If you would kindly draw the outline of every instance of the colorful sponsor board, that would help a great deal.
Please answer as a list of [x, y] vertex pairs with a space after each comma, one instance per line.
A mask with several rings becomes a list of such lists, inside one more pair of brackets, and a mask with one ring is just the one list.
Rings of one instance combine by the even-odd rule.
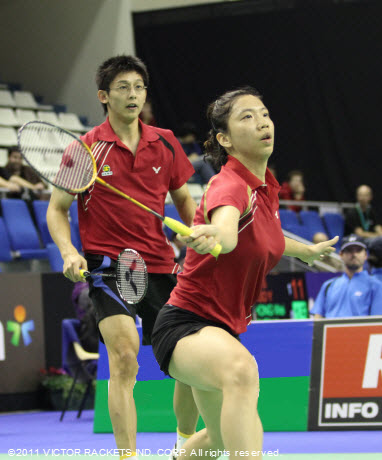
[[372, 317], [363, 319], [322, 321], [315, 322], [314, 332], [311, 380], [311, 394], [309, 412], [309, 430], [349, 429], [382, 429], [382, 317]]

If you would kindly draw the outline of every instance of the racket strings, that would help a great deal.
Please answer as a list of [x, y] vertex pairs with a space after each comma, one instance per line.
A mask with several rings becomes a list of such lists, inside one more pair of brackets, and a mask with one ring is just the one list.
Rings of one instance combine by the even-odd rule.
[[66, 189], [75, 191], [86, 187], [93, 178], [94, 167], [91, 155], [85, 147], [73, 136], [69, 133], [58, 128], [44, 123], [32, 122], [23, 127], [19, 136], [19, 144], [24, 156], [27, 161], [41, 176], [54, 185]]
[[132, 250], [122, 251], [118, 259], [116, 275], [117, 285], [122, 297], [129, 303], [138, 303], [145, 295], [147, 287], [147, 273], [146, 264], [139, 254]]

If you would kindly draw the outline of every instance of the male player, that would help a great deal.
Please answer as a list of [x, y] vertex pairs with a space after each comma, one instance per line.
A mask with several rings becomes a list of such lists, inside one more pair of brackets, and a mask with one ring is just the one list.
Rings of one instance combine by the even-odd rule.
[[[131, 248], [139, 252], [146, 263], [149, 275], [148, 289], [145, 298], [137, 305], [129, 305], [119, 298], [114, 281], [97, 277], [90, 280], [90, 296], [94, 304], [99, 331], [108, 351], [110, 374], [109, 399], [109, 412], [118, 449], [122, 459], [136, 454], [136, 411], [133, 396], [133, 389], [138, 369], [137, 356], [139, 348], [139, 338], [135, 323], [136, 313], [142, 318], [143, 330], [143, 344], [151, 344], [151, 333], [158, 311], [166, 302], [176, 282], [177, 265], [174, 261], [174, 253], [162, 230], [162, 225], [159, 219], [99, 184], [95, 184], [78, 198], [79, 225], [84, 257], [80, 255], [71, 243], [68, 210], [75, 196], [54, 188], [49, 206], [47, 217], [50, 232], [60, 251], [64, 261], [63, 274], [74, 282], [81, 280], [79, 269], [111, 272], [115, 266], [115, 260], [122, 249]], [[171, 131], [145, 125], [138, 118], [146, 99], [149, 76], [145, 65], [140, 59], [130, 56], [118, 56], [106, 60], [97, 70], [98, 97], [108, 118], [81, 138], [91, 148], [97, 163], [98, 176], [159, 213], [163, 214], [166, 195], [170, 193], [181, 218], [187, 225], [191, 225], [197, 205], [189, 194], [186, 182], [195, 172], [177, 140]], [[178, 424], [178, 436], [177, 449], [195, 431], [198, 414], [190, 387], [176, 381], [174, 400], [174, 409]]]

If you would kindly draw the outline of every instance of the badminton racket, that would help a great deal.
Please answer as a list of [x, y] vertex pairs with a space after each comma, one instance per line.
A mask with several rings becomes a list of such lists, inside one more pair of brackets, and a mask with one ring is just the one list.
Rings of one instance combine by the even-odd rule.
[[80, 273], [83, 278], [86, 278], [94, 276], [99, 276], [116, 279], [116, 284], [120, 297], [129, 304], [136, 304], [140, 302], [146, 294], [148, 282], [148, 278], [146, 265], [139, 253], [131, 249], [124, 249], [118, 256], [114, 274], [92, 273], [81, 269]]
[[[30, 167], [43, 179], [54, 186], [67, 192], [76, 193], [85, 192], [95, 181], [160, 219], [166, 226], [183, 236], [191, 236], [192, 230], [187, 226], [172, 218], [163, 216], [103, 180], [97, 176], [97, 167], [95, 159], [89, 147], [76, 135], [58, 126], [42, 121], [33, 121], [25, 124], [18, 130], [18, 146], [23, 157]], [[220, 244], [216, 244], [210, 252], [214, 257], [218, 257], [222, 248]]]

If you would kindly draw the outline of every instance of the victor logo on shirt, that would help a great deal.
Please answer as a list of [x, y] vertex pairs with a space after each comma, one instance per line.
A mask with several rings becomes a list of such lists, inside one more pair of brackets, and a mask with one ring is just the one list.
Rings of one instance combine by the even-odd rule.
[[162, 167], [155, 168], [157, 167], [152, 167], [156, 174], [158, 174], [161, 168]]
[[108, 176], [113, 175], [113, 171], [112, 173], [111, 169], [109, 165], [104, 165], [102, 169], [101, 177], [102, 176]]

